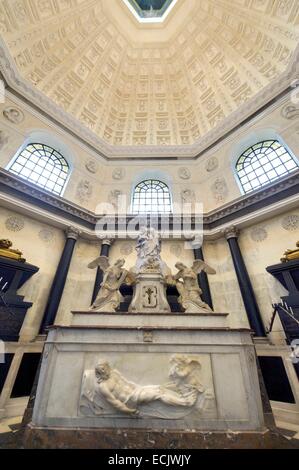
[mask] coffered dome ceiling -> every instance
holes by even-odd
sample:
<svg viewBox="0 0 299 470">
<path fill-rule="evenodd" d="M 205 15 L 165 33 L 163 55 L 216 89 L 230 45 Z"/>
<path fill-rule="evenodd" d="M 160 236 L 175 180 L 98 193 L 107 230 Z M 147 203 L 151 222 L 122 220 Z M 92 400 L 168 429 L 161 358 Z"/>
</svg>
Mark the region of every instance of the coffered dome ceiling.
<svg viewBox="0 0 299 470">
<path fill-rule="evenodd" d="M 70 116 L 87 128 L 86 135 L 91 136 L 108 154 L 113 152 L 113 148 L 137 147 L 141 150 L 147 146 L 177 146 L 194 148 L 242 106 L 253 99 L 281 77 L 292 62 L 299 37 L 299 0 L 178 0 L 162 23 L 144 24 L 138 21 L 123 0 L 2 0 L 0 8 L 0 25 L 3 44 L 2 55 L 9 56 L 15 74 L 22 80 L 15 80 L 18 87 L 22 81 L 24 94 L 34 95 L 32 88 L 53 101 L 62 110 L 61 119 Z M 6 62 L 3 72 L 7 76 L 9 67 Z"/>
</svg>

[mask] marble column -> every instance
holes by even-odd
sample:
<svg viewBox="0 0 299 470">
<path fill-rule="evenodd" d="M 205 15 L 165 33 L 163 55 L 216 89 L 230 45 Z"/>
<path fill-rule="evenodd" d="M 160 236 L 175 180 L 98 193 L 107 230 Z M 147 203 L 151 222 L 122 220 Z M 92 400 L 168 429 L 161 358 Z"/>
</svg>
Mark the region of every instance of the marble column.
<svg viewBox="0 0 299 470">
<path fill-rule="evenodd" d="M 202 292 L 201 299 L 206 303 L 213 309 L 213 305 L 212 300 L 209 284 L 208 278 L 207 274 L 203 271 L 198 275 L 198 282 Z M 204 262 L 204 257 L 203 253 L 202 246 L 199 245 L 195 243 L 193 243 L 193 248 L 195 260 L 203 260 Z"/>
<path fill-rule="evenodd" d="M 103 271 L 98 267 L 93 291 L 91 304 L 93 304 L 97 296 L 100 289 L 101 284 L 103 280 Z M 105 256 L 105 257 L 109 258 L 110 249 L 112 244 L 114 240 L 113 240 L 106 239 L 102 241 L 100 256 Z"/>
<path fill-rule="evenodd" d="M 78 230 L 70 226 L 66 231 L 66 240 L 65 244 L 51 288 L 40 331 L 41 334 L 46 334 L 48 327 L 54 324 L 56 316 L 59 306 L 65 285 L 74 249 L 80 233 Z"/>
<path fill-rule="evenodd" d="M 226 238 L 228 242 L 233 261 L 242 297 L 250 325 L 252 329 L 257 337 L 265 337 L 266 334 L 261 315 L 256 299 L 251 282 L 238 242 L 239 231 L 235 227 L 231 227 L 224 232 Z"/>
</svg>

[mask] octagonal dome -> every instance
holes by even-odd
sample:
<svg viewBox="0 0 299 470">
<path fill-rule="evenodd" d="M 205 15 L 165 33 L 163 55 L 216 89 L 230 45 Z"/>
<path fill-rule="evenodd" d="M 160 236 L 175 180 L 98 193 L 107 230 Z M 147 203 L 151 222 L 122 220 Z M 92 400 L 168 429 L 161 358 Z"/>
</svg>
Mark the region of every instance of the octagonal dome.
<svg viewBox="0 0 299 470">
<path fill-rule="evenodd" d="M 0 11 L 2 70 L 12 88 L 45 110 L 107 155 L 161 155 L 163 150 L 164 155 L 192 155 L 222 132 L 251 112 L 271 94 L 279 93 L 284 85 L 282 78 L 294 60 L 299 38 L 299 5 L 297 0 L 285 2 L 262 0 L 177 0 L 166 20 L 158 24 L 142 24 L 136 20 L 123 1 L 115 0 L 30 0 L 1 0 Z"/>
</svg>

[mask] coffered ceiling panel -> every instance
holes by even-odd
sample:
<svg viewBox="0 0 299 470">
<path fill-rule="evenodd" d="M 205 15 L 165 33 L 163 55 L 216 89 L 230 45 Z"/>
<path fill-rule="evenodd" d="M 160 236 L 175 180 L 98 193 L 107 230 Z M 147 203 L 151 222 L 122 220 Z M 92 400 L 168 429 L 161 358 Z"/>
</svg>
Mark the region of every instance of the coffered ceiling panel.
<svg viewBox="0 0 299 470">
<path fill-rule="evenodd" d="M 200 141 L 210 131 L 218 126 L 243 104 L 252 99 L 285 71 L 292 59 L 299 37 L 299 0 L 178 0 L 163 25 L 140 24 L 124 3 L 117 0 L 28 0 L 2 0 L 0 4 L 0 28 L 2 38 L 22 79 L 49 98 L 64 111 L 75 118 L 98 137 L 111 146 L 188 146 Z"/>
</svg>

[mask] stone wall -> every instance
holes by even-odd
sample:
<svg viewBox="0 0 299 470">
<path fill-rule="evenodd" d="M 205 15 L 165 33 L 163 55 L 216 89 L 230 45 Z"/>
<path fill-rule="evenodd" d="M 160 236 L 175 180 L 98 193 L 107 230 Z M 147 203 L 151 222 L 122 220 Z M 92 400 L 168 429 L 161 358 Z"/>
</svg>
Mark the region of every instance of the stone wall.
<svg viewBox="0 0 299 470">
<path fill-rule="evenodd" d="M 25 296 L 25 300 L 33 302 L 33 307 L 29 310 L 21 331 L 21 335 L 23 340 L 34 338 L 38 333 L 40 325 L 52 282 L 64 244 L 64 235 L 62 231 L 49 225 L 43 224 L 31 218 L 1 207 L 0 214 L 1 238 L 9 238 L 13 243 L 13 247 L 21 250 L 28 263 L 38 266 L 41 269 L 20 289 L 19 293 Z"/>
<path fill-rule="evenodd" d="M 66 199 L 94 212 L 102 213 L 101 203 L 115 202 L 115 194 L 122 194 L 126 196 L 127 205 L 129 210 L 132 190 L 135 184 L 144 179 L 154 177 L 166 182 L 170 187 L 174 203 L 181 204 L 183 191 L 187 189 L 194 193 L 194 201 L 202 203 L 205 214 L 241 197 L 242 194 L 234 173 L 234 166 L 237 159 L 250 145 L 265 139 L 280 138 L 295 155 L 299 156 L 299 126 L 294 114 L 286 111 L 286 101 L 256 118 L 255 122 L 244 126 L 211 150 L 205 153 L 196 161 L 170 161 L 145 161 L 108 162 L 88 147 L 36 112 L 20 103 L 17 99 L 10 95 L 0 107 L 0 166 L 5 168 L 23 144 L 25 140 L 31 136 L 41 139 L 61 151 L 71 166 L 71 175 L 63 195 Z M 3 111 L 11 106 L 21 112 L 19 123 L 13 123 L 3 116 Z M 142 147 L 140 147 L 140 157 L 142 157 Z M 183 167 L 187 172 L 181 172 Z"/>
</svg>

